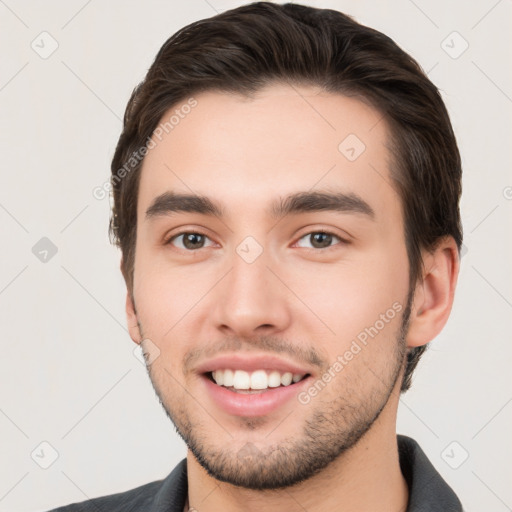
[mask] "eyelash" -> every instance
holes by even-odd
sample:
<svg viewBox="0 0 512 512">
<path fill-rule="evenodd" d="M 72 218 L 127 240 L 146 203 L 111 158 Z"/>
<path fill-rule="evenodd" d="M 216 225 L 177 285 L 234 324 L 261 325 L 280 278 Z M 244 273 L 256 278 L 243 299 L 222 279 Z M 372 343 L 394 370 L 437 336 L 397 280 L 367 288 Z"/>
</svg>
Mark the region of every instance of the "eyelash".
<svg viewBox="0 0 512 512">
<path fill-rule="evenodd" d="M 306 237 L 311 235 L 320 233 L 324 234 L 329 235 L 339 240 L 341 244 L 348 245 L 350 242 L 347 240 L 342 238 L 338 235 L 328 230 L 315 230 L 304 234 L 298 239 L 296 243 Z M 188 234 L 193 234 L 202 236 L 209 239 L 208 235 L 200 231 L 183 231 L 173 235 L 164 242 L 164 245 L 171 245 L 172 241 L 181 236 Z M 335 249 L 339 244 L 335 244 L 324 248 L 302 247 L 302 249 L 307 249 L 315 251 L 320 251 L 325 252 L 331 249 Z M 207 247 L 202 247 L 198 249 L 184 249 L 176 247 L 178 249 L 187 252 L 196 252 L 199 250 Z"/>
</svg>

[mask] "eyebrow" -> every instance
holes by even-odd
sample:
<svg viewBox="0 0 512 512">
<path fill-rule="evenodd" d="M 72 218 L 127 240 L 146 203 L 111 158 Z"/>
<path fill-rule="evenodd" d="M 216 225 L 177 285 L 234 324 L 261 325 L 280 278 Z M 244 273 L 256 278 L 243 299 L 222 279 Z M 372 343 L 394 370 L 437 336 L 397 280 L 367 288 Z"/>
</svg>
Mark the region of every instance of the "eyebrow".
<svg viewBox="0 0 512 512">
<path fill-rule="evenodd" d="M 277 200 L 270 205 L 269 214 L 272 218 L 278 218 L 286 215 L 322 211 L 334 211 L 348 213 L 360 214 L 372 220 L 375 220 L 375 212 L 369 204 L 355 193 L 335 192 L 320 192 L 298 192 Z M 173 192 L 165 192 L 155 198 L 150 206 L 146 211 L 146 219 L 148 220 L 156 217 L 169 216 L 173 214 L 186 212 L 219 217 L 224 217 L 224 210 L 220 204 L 206 196 L 191 194 L 185 194 Z"/>
</svg>

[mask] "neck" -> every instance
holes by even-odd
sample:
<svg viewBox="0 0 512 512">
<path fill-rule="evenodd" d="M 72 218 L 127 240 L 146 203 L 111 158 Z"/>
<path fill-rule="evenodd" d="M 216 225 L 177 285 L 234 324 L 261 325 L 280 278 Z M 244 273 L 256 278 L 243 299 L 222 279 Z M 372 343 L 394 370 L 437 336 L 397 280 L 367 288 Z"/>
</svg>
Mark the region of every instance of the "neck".
<svg viewBox="0 0 512 512">
<path fill-rule="evenodd" d="M 203 469 L 189 450 L 187 457 L 189 498 L 188 507 L 204 512 L 210 512 L 221 510 L 225 512 L 270 510 L 308 510 L 308 512 L 328 512 L 333 511 L 356 512 L 406 512 L 408 500 L 408 487 L 400 469 L 396 433 L 396 422 L 393 408 L 385 407 L 381 414 L 372 427 L 351 449 L 341 455 L 322 471 L 308 480 L 289 488 L 269 491 L 257 491 L 241 488 L 215 479 Z"/>
</svg>

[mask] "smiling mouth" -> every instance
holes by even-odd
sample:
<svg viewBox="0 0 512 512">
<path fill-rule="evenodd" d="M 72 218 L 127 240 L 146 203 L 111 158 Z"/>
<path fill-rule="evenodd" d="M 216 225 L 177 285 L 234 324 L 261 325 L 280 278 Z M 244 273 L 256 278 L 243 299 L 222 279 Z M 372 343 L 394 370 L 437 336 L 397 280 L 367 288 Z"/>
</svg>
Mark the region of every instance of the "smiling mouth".
<svg viewBox="0 0 512 512">
<path fill-rule="evenodd" d="M 282 372 L 275 370 L 259 370 L 248 372 L 243 370 L 219 369 L 220 370 L 211 371 L 204 374 L 208 379 L 217 385 L 235 393 L 250 394 L 262 393 L 272 389 L 288 387 L 300 382 L 309 376 L 309 373 L 301 374 L 294 374 L 290 372 Z"/>
</svg>

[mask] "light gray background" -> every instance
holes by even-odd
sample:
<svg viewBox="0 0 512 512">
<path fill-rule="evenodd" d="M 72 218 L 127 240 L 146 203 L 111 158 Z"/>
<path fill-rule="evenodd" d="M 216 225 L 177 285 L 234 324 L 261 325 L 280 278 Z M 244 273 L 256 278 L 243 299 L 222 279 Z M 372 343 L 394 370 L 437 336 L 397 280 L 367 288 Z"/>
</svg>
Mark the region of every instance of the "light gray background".
<svg viewBox="0 0 512 512">
<path fill-rule="evenodd" d="M 144 367 L 134 355 L 134 346 L 126 331 L 124 311 L 125 286 L 119 271 L 120 253 L 108 243 L 109 199 L 95 200 L 91 191 L 108 180 L 110 162 L 120 131 L 125 105 L 134 86 L 142 79 L 163 41 L 184 25 L 245 2 L 213 0 L 165 1 L 28 1 L 0 0 L 0 56 L 1 162 L 0 217 L 2 256 L 0 272 L 0 309 L 2 333 L 0 368 L 0 511 L 34 511 L 128 489 L 165 476 L 185 454 L 185 448 L 156 399 Z M 465 234 L 465 250 L 453 312 L 447 326 L 422 359 L 411 390 L 402 397 L 397 430 L 417 439 L 436 467 L 460 496 L 468 512 L 512 510 L 511 427 L 512 420 L 511 335 L 512 282 L 510 278 L 512 187 L 510 147 L 512 99 L 511 0 L 403 1 L 309 1 L 312 6 L 336 8 L 387 34 L 417 59 L 443 93 L 457 134 L 464 163 L 464 189 L 461 207 Z M 42 237 L 48 237 L 59 251 L 43 263 L 31 250 Z M 52 38 L 59 44 L 54 54 L 39 56 L 51 50 Z M 51 463 L 53 449 L 59 456 L 46 470 L 39 466 Z"/>
</svg>

